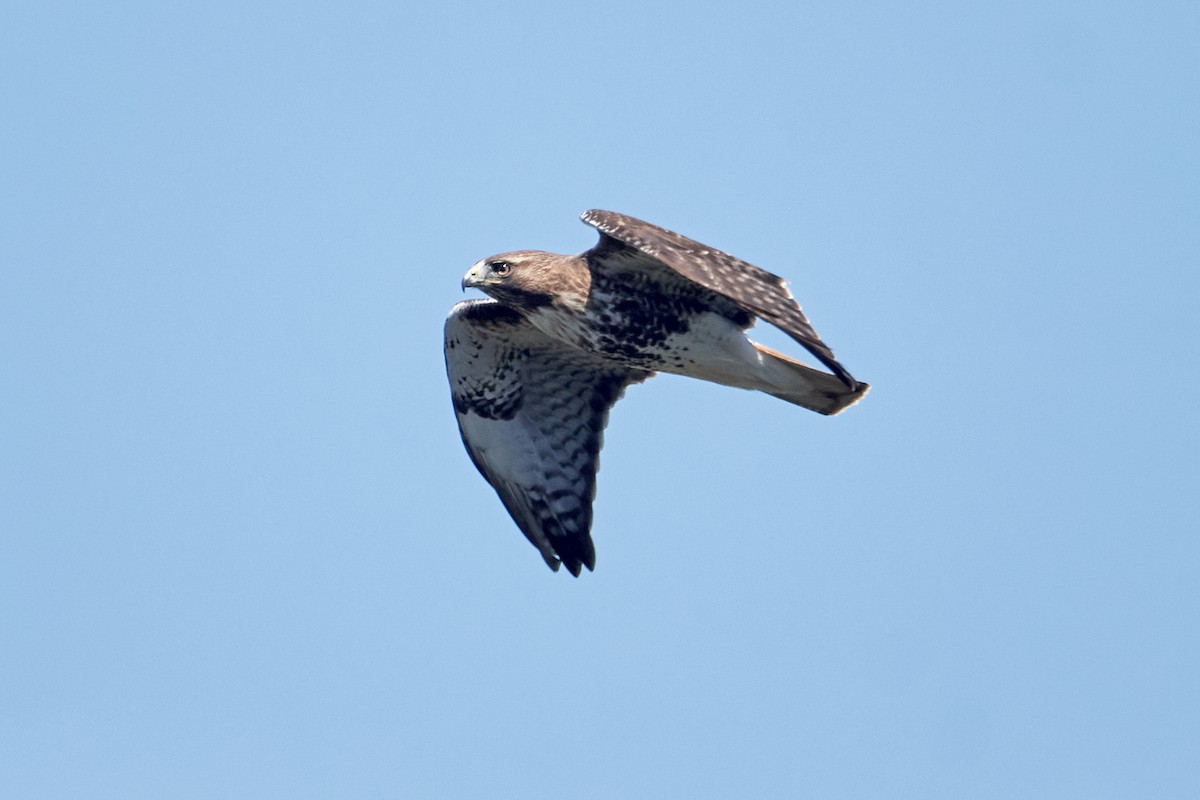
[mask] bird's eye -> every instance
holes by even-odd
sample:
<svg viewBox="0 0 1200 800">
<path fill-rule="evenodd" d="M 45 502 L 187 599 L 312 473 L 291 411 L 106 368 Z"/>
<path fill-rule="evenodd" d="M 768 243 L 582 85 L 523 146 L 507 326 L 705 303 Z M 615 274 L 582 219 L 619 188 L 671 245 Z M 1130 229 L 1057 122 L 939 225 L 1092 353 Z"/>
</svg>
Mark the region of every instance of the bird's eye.
<svg viewBox="0 0 1200 800">
<path fill-rule="evenodd" d="M 504 261 L 492 262 L 491 268 L 494 273 L 501 276 L 506 275 L 511 271 L 511 264 Z"/>
</svg>

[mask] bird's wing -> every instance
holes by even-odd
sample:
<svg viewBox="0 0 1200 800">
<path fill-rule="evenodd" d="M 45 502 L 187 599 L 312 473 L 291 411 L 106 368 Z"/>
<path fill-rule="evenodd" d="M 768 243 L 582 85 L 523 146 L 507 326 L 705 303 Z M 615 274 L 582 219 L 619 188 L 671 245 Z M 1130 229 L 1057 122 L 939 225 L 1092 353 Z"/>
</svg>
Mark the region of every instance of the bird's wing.
<svg viewBox="0 0 1200 800">
<path fill-rule="evenodd" d="M 707 246 L 674 232 L 632 217 L 609 211 L 590 210 L 581 215 L 583 221 L 601 232 L 601 241 L 585 256 L 602 261 L 614 254 L 627 257 L 631 254 L 648 256 L 674 273 L 727 299 L 746 311 L 778 327 L 806 348 L 853 391 L 860 385 L 836 359 L 832 351 L 820 338 L 791 294 L 782 278 L 719 250 Z"/>
<path fill-rule="evenodd" d="M 595 557 L 590 532 L 598 457 L 609 410 L 628 385 L 644 380 L 654 373 L 626 368 L 564 345 L 544 335 L 509 306 L 490 299 L 462 301 L 453 307 L 445 325 L 445 358 L 460 433 L 472 461 L 495 490 L 524 535 L 536 546 L 549 566 L 557 571 L 560 561 L 576 576 L 583 565 L 592 570 Z"/>
</svg>

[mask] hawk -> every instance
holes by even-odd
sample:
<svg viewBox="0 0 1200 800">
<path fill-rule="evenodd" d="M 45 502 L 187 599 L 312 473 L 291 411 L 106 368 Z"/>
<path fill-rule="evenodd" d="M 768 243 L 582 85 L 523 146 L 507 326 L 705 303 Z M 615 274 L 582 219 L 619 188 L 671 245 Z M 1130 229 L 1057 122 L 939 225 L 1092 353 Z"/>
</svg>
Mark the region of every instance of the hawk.
<svg viewBox="0 0 1200 800">
<path fill-rule="evenodd" d="M 553 570 L 564 564 L 574 576 L 595 566 L 595 552 L 590 532 L 598 457 L 608 413 L 627 387 L 664 371 L 765 393 L 822 414 L 834 415 L 860 400 L 870 387 L 855 380 L 818 336 L 780 277 L 674 232 L 622 214 L 591 209 L 581 219 L 601 233 L 594 248 L 574 256 L 527 250 L 500 254 L 476 262 L 464 276 L 461 286 L 481 289 L 489 298 L 463 301 L 453 306 L 445 325 L 445 359 L 459 430 L 471 460 L 497 493 L 515 522 Z M 749 339 L 744 332 L 761 318 L 787 333 L 833 373 L 813 369 Z"/>
</svg>

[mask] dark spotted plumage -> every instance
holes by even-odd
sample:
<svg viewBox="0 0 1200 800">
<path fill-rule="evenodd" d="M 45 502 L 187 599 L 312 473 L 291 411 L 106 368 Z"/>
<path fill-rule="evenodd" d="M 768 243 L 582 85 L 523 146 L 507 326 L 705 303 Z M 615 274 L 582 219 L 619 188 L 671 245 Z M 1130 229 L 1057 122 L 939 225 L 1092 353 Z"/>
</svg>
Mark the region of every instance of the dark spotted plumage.
<svg viewBox="0 0 1200 800">
<path fill-rule="evenodd" d="M 455 411 L 467 452 L 524 533 L 554 569 L 563 562 L 574 575 L 595 565 L 590 530 L 598 457 L 608 412 L 626 387 L 661 370 L 760 391 L 824 414 L 835 414 L 858 401 L 869 388 L 853 379 L 821 340 L 779 277 L 671 231 L 612 212 L 588 211 L 582 219 L 602 232 L 599 244 L 581 255 L 567 256 L 528 250 L 500 254 L 476 263 L 463 279 L 463 286 L 480 288 L 494 299 L 456 304 L 446 323 L 445 354 Z M 744 333 L 758 317 L 775 324 L 810 351 L 835 374 L 821 372 L 748 340 Z"/>
<path fill-rule="evenodd" d="M 592 321 L 596 351 L 631 365 L 649 369 L 663 369 L 662 358 L 671 358 L 665 347 L 672 336 L 686 334 L 696 316 L 715 307 L 718 302 L 714 294 L 694 284 L 679 282 L 675 284 L 652 279 L 643 272 L 629 270 L 613 271 L 597 258 L 587 258 L 593 276 L 585 312 Z M 750 316 L 732 306 L 723 315 L 743 327 L 750 323 Z"/>
<path fill-rule="evenodd" d="M 611 211 L 589 210 L 582 215 L 583 221 L 602 232 L 602 241 L 589 253 L 592 261 L 603 263 L 615 253 L 622 259 L 631 260 L 630 250 L 648 257 L 653 264 L 644 268 L 653 270 L 663 267 L 683 279 L 727 299 L 744 313 L 753 314 L 777 326 L 811 352 L 853 391 L 859 384 L 836 359 L 832 351 L 820 338 L 787 288 L 783 278 L 725 253 L 653 224 Z"/>
</svg>

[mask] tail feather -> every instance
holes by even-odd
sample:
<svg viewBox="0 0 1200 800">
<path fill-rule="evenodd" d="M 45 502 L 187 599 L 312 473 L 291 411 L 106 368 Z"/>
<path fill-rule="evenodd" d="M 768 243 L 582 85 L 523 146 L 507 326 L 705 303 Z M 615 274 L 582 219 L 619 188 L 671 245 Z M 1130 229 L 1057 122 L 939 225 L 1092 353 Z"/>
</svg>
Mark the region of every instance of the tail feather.
<svg viewBox="0 0 1200 800">
<path fill-rule="evenodd" d="M 807 366 L 763 345 L 751 342 L 761 355 L 765 384 L 755 388 L 778 398 L 825 415 L 834 415 L 853 405 L 863 398 L 870 388 L 868 384 L 859 383 L 856 389 L 851 390 L 838 378 L 833 375 Z"/>
</svg>

